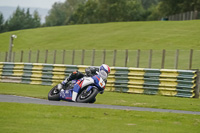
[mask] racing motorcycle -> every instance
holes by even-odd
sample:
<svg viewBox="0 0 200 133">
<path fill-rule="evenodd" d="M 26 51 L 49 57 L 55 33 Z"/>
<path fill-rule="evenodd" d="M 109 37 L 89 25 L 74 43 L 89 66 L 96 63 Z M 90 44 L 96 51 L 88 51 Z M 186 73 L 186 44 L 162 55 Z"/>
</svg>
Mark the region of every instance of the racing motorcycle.
<svg viewBox="0 0 200 133">
<path fill-rule="evenodd" d="M 60 101 L 61 100 L 72 102 L 87 103 L 94 103 L 96 100 L 95 96 L 96 97 L 98 93 L 103 93 L 105 86 L 106 83 L 105 82 L 101 76 L 97 75 L 96 75 L 92 77 L 83 77 L 82 79 L 78 80 L 73 80 L 69 82 L 59 90 L 58 87 L 59 84 L 52 88 L 48 94 L 48 100 Z M 73 89 L 75 85 L 78 82 L 82 84 L 80 85 L 84 84 L 84 88 L 83 86 L 77 93 L 77 96 L 75 102 L 72 97 L 73 97 L 73 93 L 75 93 Z M 87 83 L 92 81 L 93 83 L 91 84 Z"/>
</svg>

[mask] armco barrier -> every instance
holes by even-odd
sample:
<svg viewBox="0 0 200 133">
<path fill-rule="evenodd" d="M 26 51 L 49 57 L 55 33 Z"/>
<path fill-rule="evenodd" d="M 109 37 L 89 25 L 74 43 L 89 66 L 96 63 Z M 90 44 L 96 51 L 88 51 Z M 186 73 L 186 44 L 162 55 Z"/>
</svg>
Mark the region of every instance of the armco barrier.
<svg viewBox="0 0 200 133">
<path fill-rule="evenodd" d="M 199 91 L 197 87 L 197 72 L 190 70 L 180 70 L 158 69 L 147 69 L 137 68 L 115 67 L 111 67 L 112 71 L 108 78 L 106 89 L 108 91 L 126 92 L 130 93 L 149 94 L 157 94 L 169 96 L 188 97 L 199 97 Z M 16 63 L 0 62 L 0 82 L 5 82 L 24 83 L 29 84 L 50 85 L 54 85 L 64 80 L 64 78 L 77 69 L 83 73 L 88 66 L 76 65 L 47 64 L 33 63 Z"/>
</svg>

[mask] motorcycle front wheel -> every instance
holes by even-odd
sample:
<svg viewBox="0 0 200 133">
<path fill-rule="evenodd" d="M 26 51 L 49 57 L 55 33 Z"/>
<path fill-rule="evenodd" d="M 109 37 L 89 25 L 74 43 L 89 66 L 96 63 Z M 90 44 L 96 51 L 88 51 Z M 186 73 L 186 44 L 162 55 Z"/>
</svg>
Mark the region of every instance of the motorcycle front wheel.
<svg viewBox="0 0 200 133">
<path fill-rule="evenodd" d="M 79 94 L 77 98 L 77 102 L 82 103 L 93 103 L 97 100 L 95 98 L 98 93 L 99 92 L 97 88 L 93 87 L 90 91 L 87 91 L 87 89 L 85 89 Z"/>
<path fill-rule="evenodd" d="M 52 88 L 48 94 L 48 100 L 59 101 L 60 101 L 60 93 L 57 89 L 57 84 L 56 86 Z"/>
</svg>

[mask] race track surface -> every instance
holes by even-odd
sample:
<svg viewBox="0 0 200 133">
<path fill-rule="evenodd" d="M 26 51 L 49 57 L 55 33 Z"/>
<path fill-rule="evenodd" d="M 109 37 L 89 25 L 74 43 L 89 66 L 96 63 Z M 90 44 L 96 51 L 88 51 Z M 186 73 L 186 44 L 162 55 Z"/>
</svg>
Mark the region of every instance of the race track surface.
<svg viewBox="0 0 200 133">
<path fill-rule="evenodd" d="M 179 113 L 188 114 L 193 114 L 200 115 L 200 112 L 188 111 L 177 110 L 161 109 L 150 108 L 136 107 L 123 106 L 109 105 L 96 104 L 78 103 L 69 102 L 59 101 L 51 101 L 43 99 L 33 98 L 29 97 L 25 97 L 12 95 L 1 95 L 0 93 L 0 102 L 6 102 L 23 103 L 41 104 L 47 105 L 64 106 L 82 107 L 93 108 L 99 108 L 110 109 L 127 110 L 142 111 L 159 112 Z"/>
</svg>

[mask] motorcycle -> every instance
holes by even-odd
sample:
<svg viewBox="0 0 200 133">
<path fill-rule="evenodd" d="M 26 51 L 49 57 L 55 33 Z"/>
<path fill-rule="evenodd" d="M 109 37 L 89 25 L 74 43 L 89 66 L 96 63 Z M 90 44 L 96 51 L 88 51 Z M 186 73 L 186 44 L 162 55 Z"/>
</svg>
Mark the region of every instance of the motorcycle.
<svg viewBox="0 0 200 133">
<path fill-rule="evenodd" d="M 77 95 L 76 102 L 83 103 L 94 103 L 96 101 L 96 97 L 98 93 L 100 93 L 102 94 L 105 87 L 105 83 L 101 77 L 98 77 L 96 76 L 98 80 L 91 85 L 91 84 L 84 86 L 86 87 L 81 88 Z M 75 102 L 72 100 L 73 92 L 74 94 L 73 90 L 74 86 L 78 81 L 77 80 L 73 80 L 69 82 L 59 90 L 58 87 L 59 84 L 53 87 L 48 94 L 48 100 L 60 101 L 61 100 L 72 102 Z M 91 77 L 85 77 L 81 80 L 85 80 L 86 83 L 88 81 L 86 80 L 90 80 L 93 78 Z M 95 79 L 95 76 L 94 77 Z"/>
</svg>

